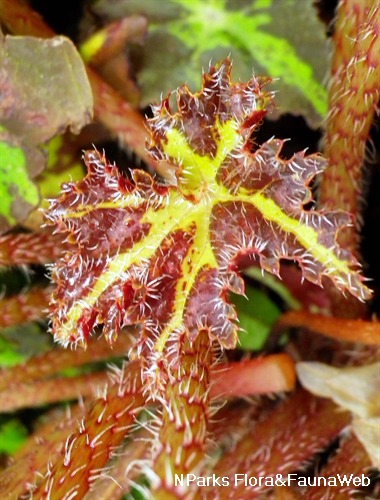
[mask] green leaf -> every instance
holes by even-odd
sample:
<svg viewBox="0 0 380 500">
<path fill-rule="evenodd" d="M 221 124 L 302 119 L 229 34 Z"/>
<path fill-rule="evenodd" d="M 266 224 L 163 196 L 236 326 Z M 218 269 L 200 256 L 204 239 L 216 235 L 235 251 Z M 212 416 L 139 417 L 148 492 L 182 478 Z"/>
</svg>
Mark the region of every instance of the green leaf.
<svg viewBox="0 0 380 500">
<path fill-rule="evenodd" d="M 41 39 L 34 37 L 22 37 L 6 36 L 0 43 L 1 66 L 6 75 L 3 87 L 7 97 L 0 104 L 0 120 L 11 132 L 22 137 L 25 142 L 36 145 L 45 142 L 55 135 L 62 133 L 68 125 L 74 133 L 78 133 L 83 126 L 89 122 L 92 116 L 93 102 L 91 89 L 83 62 L 73 43 L 65 37 L 56 37 L 49 39 Z"/>
<path fill-rule="evenodd" d="M 0 142 L 0 197 L 2 201 L 0 205 L 0 216 L 4 217 L 9 225 L 16 224 L 16 216 L 14 212 L 21 202 L 32 206 L 37 205 L 39 197 L 37 187 L 30 183 L 28 176 L 26 165 L 26 157 L 21 147 L 13 147 L 5 142 Z"/>
<path fill-rule="evenodd" d="M 39 194 L 36 185 L 32 183 L 32 178 L 39 173 L 43 167 L 44 158 L 41 152 L 36 149 L 22 144 L 17 137 L 0 125 L 0 230 L 3 231 L 9 227 L 24 219 L 32 208 L 38 204 L 39 200 Z"/>
<path fill-rule="evenodd" d="M 273 324 L 277 319 L 281 313 L 280 309 L 272 302 L 265 292 L 261 291 L 250 286 L 246 286 L 245 293 L 246 297 L 239 295 L 232 295 L 231 300 L 233 304 L 237 307 L 239 321 L 239 325 L 242 330 L 239 335 L 239 347 L 244 350 L 258 350 L 262 348 Z"/>
<path fill-rule="evenodd" d="M 131 489 L 127 494 L 123 495 L 123 500 L 145 500 L 147 497 L 148 490 L 149 486 L 149 482 L 145 476 L 140 476 L 134 483 L 133 487 Z"/>
<path fill-rule="evenodd" d="M 42 327 L 35 323 L 29 323 L 22 325 L 9 327 L 1 330 L 0 335 L 0 367 L 10 367 L 21 363 L 31 356 L 40 354 L 50 348 L 51 348 L 51 339 L 50 335 L 43 331 Z"/>
<path fill-rule="evenodd" d="M 311 3 L 306 1 L 296 5 L 292 2 L 280 0 L 268 3 L 266 7 L 261 9 L 248 9 L 248 2 L 244 2 L 245 8 L 237 10 L 228 10 L 226 0 L 214 0 L 206 4 L 201 0 L 193 0 L 189 3 L 185 0 L 173 0 L 188 10 L 188 15 L 177 21 L 169 23 L 169 32 L 173 34 L 192 50 L 192 58 L 194 62 L 200 60 L 203 52 L 220 47 L 233 48 L 243 54 L 248 54 L 254 65 L 264 69 L 266 74 L 274 78 L 280 78 L 280 83 L 288 87 L 285 91 L 296 90 L 309 100 L 317 113 L 324 117 L 327 110 L 327 98 L 326 93 L 320 82 L 314 79 L 312 66 L 297 54 L 298 46 L 288 38 L 295 30 L 291 28 L 302 18 L 304 26 L 308 24 L 308 19 L 316 15 L 310 8 Z M 284 106 L 281 97 L 281 85 L 276 85 L 279 90 L 279 107 Z M 314 38 L 313 50 L 320 50 L 320 46 L 316 47 Z M 302 30 L 309 38 L 310 30 Z M 302 15 L 303 8 L 306 15 Z M 306 43 L 304 39 L 299 43 Z"/>
<path fill-rule="evenodd" d="M 243 271 L 245 275 L 264 285 L 278 295 L 289 308 L 294 309 L 300 309 L 301 306 L 297 299 L 293 296 L 286 286 L 282 283 L 280 279 L 268 273 L 263 272 L 260 268 L 256 267 L 251 267 Z"/>
<path fill-rule="evenodd" d="M 0 119 L 0 232 L 27 219 L 28 213 L 39 204 L 38 188 L 32 181 L 46 166 L 46 155 L 36 146 L 63 132 L 69 126 L 76 134 L 91 119 L 93 104 L 91 89 L 83 63 L 73 43 L 64 37 L 55 37 L 47 40 L 31 37 L 0 36 L 0 72 L 3 76 L 1 84 Z"/>
<path fill-rule="evenodd" d="M 84 169 L 80 160 L 83 144 L 81 141 L 82 134 L 74 135 L 70 133 L 54 137 L 45 145 L 43 149 L 49 159 L 46 168 L 38 177 L 36 181 L 41 197 L 41 201 L 37 210 L 32 211 L 24 223 L 25 226 L 32 230 L 38 230 L 44 223 L 44 210 L 48 208 L 48 200 L 57 197 L 59 194 L 63 183 L 73 180 L 79 180 L 83 175 Z"/>
<path fill-rule="evenodd" d="M 27 436 L 27 430 L 17 419 L 13 419 L 0 425 L 0 453 L 5 453 L 9 455 L 14 454 L 22 445 L 25 441 Z"/>
<path fill-rule="evenodd" d="M 8 367 L 20 364 L 25 360 L 25 356 L 14 350 L 14 346 L 7 340 L 0 336 L 0 367 Z"/>
<path fill-rule="evenodd" d="M 200 0 L 169 0 L 160 3 L 160 15 L 152 14 L 152 2 L 129 2 L 117 0 L 110 7 L 108 2 L 99 0 L 94 8 L 98 14 L 107 14 L 113 18 L 135 13 L 146 15 L 150 23 L 149 33 L 145 46 L 135 48 L 139 82 L 142 87 L 144 105 L 158 100 L 162 92 L 166 93 L 186 80 L 191 90 L 199 85 L 199 67 L 207 68 L 209 62 L 224 58 L 229 54 L 234 62 L 234 78 L 244 81 L 249 78 L 253 67 L 256 74 L 263 74 L 280 80 L 276 82 L 278 108 L 280 113 L 290 112 L 296 114 L 302 113 L 313 125 L 319 124 L 321 117 L 325 116 L 327 108 L 327 95 L 322 83 L 327 71 L 327 46 L 324 26 L 318 19 L 312 0 L 297 1 L 287 0 L 211 0 L 207 2 Z"/>
<path fill-rule="evenodd" d="M 47 167 L 41 176 L 38 183 L 41 193 L 45 201 L 43 207 L 47 209 L 48 203 L 46 200 L 58 196 L 60 192 L 62 183 L 72 180 L 79 180 L 83 175 L 83 166 L 80 160 L 77 149 L 79 144 L 76 144 L 74 136 L 70 134 L 65 134 L 67 135 L 54 137 L 48 144 L 47 149 L 49 159 Z"/>
</svg>

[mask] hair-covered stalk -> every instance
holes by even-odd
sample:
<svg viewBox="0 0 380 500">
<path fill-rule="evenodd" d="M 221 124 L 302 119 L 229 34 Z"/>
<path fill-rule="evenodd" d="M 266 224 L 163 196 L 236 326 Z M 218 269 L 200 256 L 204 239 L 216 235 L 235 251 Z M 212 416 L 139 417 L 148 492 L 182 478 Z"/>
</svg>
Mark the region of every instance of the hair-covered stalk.
<svg viewBox="0 0 380 500">
<path fill-rule="evenodd" d="M 106 372 L 101 371 L 97 373 L 93 373 L 76 376 L 69 379 L 62 377 L 51 379 L 34 381 L 33 383 L 12 385 L 0 393 L 1 399 L 1 406 L 0 413 L 14 411 L 24 407 L 36 407 L 55 402 L 73 400 L 80 398 L 85 398 L 93 395 L 97 386 L 105 384 L 108 380 Z"/>
<path fill-rule="evenodd" d="M 155 499 L 167 500 L 171 498 L 184 498 L 189 492 L 179 486 L 175 486 L 175 475 L 187 474 L 196 471 L 205 457 L 206 439 L 206 430 L 210 412 L 209 403 L 210 368 L 213 363 L 214 354 L 208 338 L 207 332 L 201 332 L 192 344 L 184 335 L 167 347 L 167 360 L 162 368 L 166 384 L 158 394 L 158 398 L 162 404 L 162 413 L 159 423 L 158 431 L 153 448 L 152 466 L 147 471 L 147 476 L 151 480 L 153 493 Z"/>
<path fill-rule="evenodd" d="M 16 325 L 32 321 L 46 317 L 46 313 L 52 291 L 51 287 L 46 288 L 34 287 L 23 293 L 2 299 L 0 306 L 0 328 Z"/>
<path fill-rule="evenodd" d="M 338 412 L 336 405 L 327 399 L 317 398 L 302 390 L 298 390 L 285 401 L 281 403 L 251 428 L 249 433 L 238 443 L 236 447 L 224 455 L 215 466 L 213 472 L 218 476 L 229 478 L 230 488 L 221 489 L 220 498 L 253 498 L 264 490 L 276 485 L 270 480 L 280 474 L 284 475 L 302 468 L 311 457 L 329 444 L 350 421 L 350 413 L 342 411 Z M 265 476 L 268 481 L 255 484 L 245 484 L 243 474 L 253 477 Z M 213 498 L 214 491 L 210 489 L 208 498 Z M 235 478 L 242 479 L 235 482 Z"/>
<path fill-rule="evenodd" d="M 309 486 L 304 493 L 304 498 L 329 498 L 333 499 L 350 498 L 354 498 L 358 493 L 358 488 L 353 482 L 346 483 L 341 484 L 338 480 L 336 485 L 331 484 L 327 486 L 323 484 L 322 480 L 318 486 L 318 477 L 321 476 L 325 478 L 335 477 L 360 477 L 364 475 L 368 476 L 372 466 L 371 461 L 364 447 L 352 432 L 349 433 L 341 440 L 339 448 L 335 454 L 317 476 L 315 480 L 315 486 Z M 366 498 L 370 498 L 369 494 Z"/>
<path fill-rule="evenodd" d="M 106 473 L 106 467 L 108 462 L 129 431 L 140 409 L 144 405 L 145 400 L 141 392 L 141 383 L 138 364 L 125 364 L 121 370 L 114 370 L 112 384 L 109 389 L 105 388 L 104 393 L 95 401 L 87 415 L 82 419 L 77 430 L 67 440 L 60 457 L 52 464 L 48 464 L 48 469 L 42 480 L 33 491 L 33 498 L 55 498 L 60 499 L 77 497 L 82 499 L 97 478 Z"/>
<path fill-rule="evenodd" d="M 380 345 L 380 323 L 377 321 L 368 321 L 357 319 L 335 318 L 300 310 L 301 311 L 288 311 L 281 316 L 277 323 L 278 329 L 289 327 L 301 327 L 335 339 L 350 342 L 376 346 Z"/>
<path fill-rule="evenodd" d="M 86 500 L 116 500 L 130 497 L 124 494 L 129 491 L 132 485 L 138 481 L 140 474 L 139 468 L 135 466 L 137 462 L 144 461 L 149 456 L 151 445 L 151 433 L 146 429 L 139 429 L 129 435 L 128 441 L 124 444 L 118 452 L 118 456 L 111 462 L 109 470 L 108 477 L 100 477 L 93 485 L 92 489 L 86 495 Z"/>
<path fill-rule="evenodd" d="M 47 464 L 47 457 L 52 464 L 58 459 L 68 437 L 76 427 L 78 421 L 82 419 L 87 408 L 82 403 L 68 408 L 55 409 L 47 415 L 45 423 L 39 425 L 35 431 L 28 439 L 23 446 L 13 457 L 13 462 L 6 468 L 0 472 L 0 490 L 3 499 L 23 498 L 30 487 L 40 476 L 41 471 L 45 471 Z"/>
<path fill-rule="evenodd" d="M 61 255 L 65 249 L 66 245 L 62 240 L 62 237 L 53 235 L 50 231 L 35 233 L 12 233 L 0 236 L 0 265 L 44 264 L 56 261 Z"/>
<path fill-rule="evenodd" d="M 329 111 L 326 122 L 324 153 L 328 161 L 328 167 L 324 172 L 320 188 L 320 204 L 327 209 L 342 209 L 355 215 L 357 223 L 361 222 L 360 198 L 363 192 L 363 161 L 370 128 L 378 105 L 380 94 L 380 4 L 371 0 L 341 0 L 338 6 L 334 37 L 334 51 L 329 92 Z M 340 245 L 352 251 L 357 251 L 358 236 L 357 225 L 343 228 L 339 237 Z"/>
<path fill-rule="evenodd" d="M 264 394 L 293 390 L 296 382 L 294 362 L 290 356 L 284 353 L 280 353 L 252 359 L 226 363 L 217 365 L 212 371 L 212 384 L 210 392 L 211 397 L 242 397 L 251 395 Z"/>
<path fill-rule="evenodd" d="M 121 335 L 116 343 L 111 348 L 104 338 L 95 337 L 91 338 L 86 350 L 68 350 L 61 348 L 54 349 L 29 359 L 22 364 L 7 368 L 0 369 L 0 391 L 12 386 L 20 384 L 33 383 L 33 381 L 40 380 L 56 376 L 62 371 L 68 368 L 78 367 L 98 361 L 105 361 L 113 357 L 121 357 L 130 349 L 134 342 L 134 337 L 128 331 L 128 334 Z"/>
</svg>

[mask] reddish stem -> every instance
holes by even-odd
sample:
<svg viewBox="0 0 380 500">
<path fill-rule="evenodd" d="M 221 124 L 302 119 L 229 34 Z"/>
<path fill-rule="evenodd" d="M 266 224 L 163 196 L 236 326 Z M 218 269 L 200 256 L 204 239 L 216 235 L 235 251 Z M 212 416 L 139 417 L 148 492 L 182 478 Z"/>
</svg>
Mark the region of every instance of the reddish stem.
<svg viewBox="0 0 380 500">
<path fill-rule="evenodd" d="M 52 290 L 51 288 L 39 288 L 35 287 L 24 293 L 3 299 L 0 304 L 0 328 L 22 324 L 42 318 L 46 316 L 50 297 Z"/>
<path fill-rule="evenodd" d="M 62 254 L 67 246 L 63 243 L 61 235 L 54 235 L 48 232 L 42 232 L 40 233 L 27 233 L 9 234 L 0 236 L 0 265 L 6 265 L 43 264 L 55 262 Z"/>
<path fill-rule="evenodd" d="M 349 319 L 328 317 L 318 314 L 313 314 L 307 311 L 298 310 L 300 311 L 288 311 L 281 316 L 277 324 L 280 327 L 303 327 L 334 339 L 339 340 L 364 344 L 369 345 L 380 345 L 380 323 L 376 321 L 366 321 L 359 319 Z"/>
<path fill-rule="evenodd" d="M 210 393 L 210 397 L 240 397 L 249 395 L 266 394 L 273 392 L 289 391 L 294 388 L 296 378 L 293 360 L 286 354 L 277 354 L 255 359 L 222 365 L 215 367 L 212 373 L 211 379 L 212 383 Z"/>
<path fill-rule="evenodd" d="M 104 395 L 95 401 L 89 412 L 81 422 L 78 429 L 66 442 L 65 448 L 60 457 L 48 471 L 43 479 L 33 492 L 33 498 L 37 499 L 46 498 L 62 499 L 75 494 L 77 498 L 83 498 L 90 488 L 93 482 L 101 476 L 104 469 L 116 448 L 120 445 L 127 434 L 139 411 L 144 404 L 144 399 L 141 393 L 140 368 L 138 364 L 129 364 L 115 377 L 114 383 Z"/>
</svg>

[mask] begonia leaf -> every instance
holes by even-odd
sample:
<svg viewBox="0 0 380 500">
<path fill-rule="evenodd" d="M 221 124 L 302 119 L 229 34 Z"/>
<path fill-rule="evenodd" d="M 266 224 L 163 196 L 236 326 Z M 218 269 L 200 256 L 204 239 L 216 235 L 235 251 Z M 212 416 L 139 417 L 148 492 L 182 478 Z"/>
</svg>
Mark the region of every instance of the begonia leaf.
<svg viewBox="0 0 380 500">
<path fill-rule="evenodd" d="M 231 62 L 226 60 L 203 75 L 202 90 L 193 95 L 186 85 L 177 91 L 177 111 L 172 111 L 168 98 L 153 109 L 154 116 L 148 123 L 151 135 L 149 150 L 157 162 L 171 163 L 176 174 L 177 184 L 161 183 L 142 170 L 132 170 L 130 179 L 123 176 L 98 151 L 88 151 L 85 155 L 88 173 L 83 181 L 64 184 L 62 197 L 52 202 L 48 217 L 58 230 L 68 234 L 71 250 L 55 265 L 52 276 L 57 285 L 51 306 L 54 335 L 62 343 L 84 343 L 96 324 L 104 324 L 104 334 L 112 341 L 123 325 L 140 324 L 141 332 L 136 352 L 146 354 L 154 365 L 169 344 L 184 333 L 193 341 L 201 330 L 228 349 L 236 346 L 238 328 L 235 309 L 228 301 L 228 291 L 243 294 L 244 284 L 238 269 L 257 260 L 263 269 L 279 276 L 280 259 L 290 259 L 298 263 L 305 278 L 320 285 L 323 276 L 328 276 L 342 292 L 347 291 L 364 300 L 372 294 L 364 284 L 353 255 L 338 246 L 336 241 L 338 228 L 350 222 L 348 214 L 304 209 L 312 198 L 310 184 L 317 173 L 323 170 L 325 163 L 321 155 L 299 152 L 287 161 L 281 158 L 282 140 L 271 139 L 252 151 L 251 138 L 271 105 L 272 95 L 262 89 L 269 79 L 252 77 L 247 83 L 233 83 L 230 78 Z"/>
<path fill-rule="evenodd" d="M 328 52 L 324 25 L 318 18 L 316 9 L 311 0 L 299 2 L 279 0 L 214 0 L 206 2 L 202 0 L 169 0 L 160 3 L 160 10 L 150 1 L 138 2 L 127 0 L 117 0 L 111 3 L 99 0 L 92 5 L 96 13 L 112 19 L 119 19 L 126 15 L 138 14 L 146 16 L 150 23 L 147 40 L 142 47 L 135 47 L 137 76 L 142 89 L 142 104 L 146 105 L 159 99 L 160 95 L 179 85 L 185 80 L 192 89 L 197 88 L 199 80 L 199 67 L 207 67 L 210 60 L 217 61 L 229 54 L 234 62 L 234 78 L 244 80 L 249 79 L 251 69 L 278 79 L 276 83 L 278 111 L 284 113 L 302 114 L 312 125 L 319 125 L 327 110 L 327 95 L 323 85 L 328 66 Z"/>
<path fill-rule="evenodd" d="M 93 102 L 91 90 L 83 63 L 74 45 L 69 39 L 59 36 L 49 39 L 41 39 L 34 37 L 27 37 L 5 36 L 0 42 L 1 65 L 3 70 L 2 90 L 5 96 L 0 105 L 0 120 L 9 131 L 20 136 L 26 143 L 37 145 L 45 142 L 55 135 L 63 132 L 68 125 L 75 134 L 91 119 Z"/>
<path fill-rule="evenodd" d="M 23 144 L 17 137 L 0 124 L 0 233 L 4 231 L 9 227 L 24 219 L 27 215 L 39 202 L 39 195 L 37 187 L 32 181 L 43 168 L 45 159 L 43 154 L 35 147 Z"/>
<path fill-rule="evenodd" d="M 38 189 L 32 180 L 45 168 L 46 157 L 37 146 L 58 134 L 63 133 L 68 125 L 75 134 L 92 118 L 92 94 L 83 62 L 71 41 L 63 37 L 55 37 L 47 40 L 34 37 L 24 37 L 4 36 L 0 35 L 0 86 L 1 90 L 0 109 L 0 232 L 26 219 L 29 212 L 38 205 L 40 199 Z"/>
</svg>

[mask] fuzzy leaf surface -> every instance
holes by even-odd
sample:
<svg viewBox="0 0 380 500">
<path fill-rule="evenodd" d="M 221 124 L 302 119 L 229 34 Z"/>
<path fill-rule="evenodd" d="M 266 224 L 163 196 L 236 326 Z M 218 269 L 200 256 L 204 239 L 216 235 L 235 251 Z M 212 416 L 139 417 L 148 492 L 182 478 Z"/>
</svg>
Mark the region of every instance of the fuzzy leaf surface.
<svg viewBox="0 0 380 500">
<path fill-rule="evenodd" d="M 348 291 L 364 300 L 371 295 L 356 269 L 357 264 L 352 255 L 336 245 L 337 229 L 351 220 L 343 213 L 321 213 L 316 210 L 306 211 L 303 205 L 311 201 L 310 181 L 324 168 L 324 160 L 318 155 L 307 156 L 303 151 L 286 161 L 281 158 L 282 140 L 271 139 L 252 151 L 251 137 L 271 105 L 272 95 L 262 90 L 268 79 L 252 77 L 247 83 L 232 83 L 230 78 L 231 62 L 227 60 L 204 74 L 201 91 L 193 95 L 185 85 L 177 91 L 177 111 L 172 111 L 169 97 L 153 109 L 155 115 L 148 123 L 151 134 L 149 150 L 155 161 L 171 164 L 176 174 L 177 184 L 162 183 L 140 170 L 132 170 L 128 180 L 97 151 L 88 151 L 84 157 L 89 172 L 83 181 L 64 185 L 61 198 L 53 202 L 48 216 L 61 232 L 67 232 L 71 248 L 53 270 L 53 279 L 58 285 L 51 305 L 54 335 L 64 344 L 75 342 L 84 343 L 96 324 L 104 324 L 104 334 L 112 341 L 122 325 L 141 324 L 141 335 L 137 347 L 138 355 L 146 349 L 157 360 L 168 342 L 185 333 L 192 341 L 200 331 L 206 331 L 211 339 L 217 339 L 223 347 L 232 348 L 236 344 L 238 328 L 235 309 L 228 301 L 228 291 L 243 294 L 245 288 L 238 270 L 257 259 L 263 269 L 278 275 L 280 259 L 297 260 L 306 279 L 319 284 L 323 275 L 329 276 L 340 290 Z"/>
</svg>

